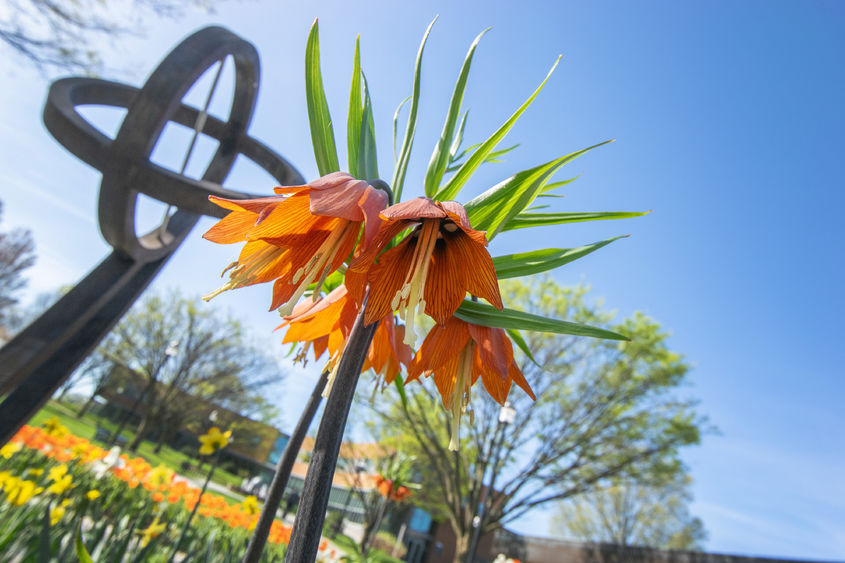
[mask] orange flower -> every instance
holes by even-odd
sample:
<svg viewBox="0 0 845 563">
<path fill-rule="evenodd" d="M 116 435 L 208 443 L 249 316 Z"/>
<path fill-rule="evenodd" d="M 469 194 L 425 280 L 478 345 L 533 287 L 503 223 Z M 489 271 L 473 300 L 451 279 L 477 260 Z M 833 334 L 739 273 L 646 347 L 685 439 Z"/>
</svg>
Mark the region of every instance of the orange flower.
<svg viewBox="0 0 845 563">
<path fill-rule="evenodd" d="M 316 360 L 328 349 L 330 358 L 326 367 L 329 371 L 329 381 L 323 395 L 328 396 L 344 345 L 358 312 L 358 305 L 350 296 L 345 285 L 341 285 L 324 297 L 315 302 L 308 300 L 299 304 L 295 307 L 292 315 L 285 317 L 284 321 L 278 328 L 289 327 L 282 343 L 302 342 L 313 345 Z M 410 347 L 402 343 L 405 328 L 394 323 L 392 312 L 380 321 L 361 371 L 372 369 L 389 384 L 394 380 L 400 369 L 400 364 L 409 365 L 413 353 Z M 299 357 L 304 357 L 304 351 Z"/>
<path fill-rule="evenodd" d="M 210 196 L 211 201 L 231 212 L 202 236 L 208 240 L 222 244 L 246 242 L 237 261 L 232 263 L 223 273 L 231 269 L 228 282 L 204 298 L 208 300 L 223 291 L 274 280 L 271 310 L 287 305 L 282 311 L 283 315 L 289 314 L 308 286 L 317 281 L 316 294 L 327 276 L 341 265 L 354 250 L 363 224 L 365 246 L 375 238 L 379 224 L 377 214 L 387 205 L 387 194 L 343 172 L 335 172 L 306 185 L 274 188 L 277 194 L 293 194 L 288 197 L 271 197 L 249 200 L 231 200 Z"/>
<path fill-rule="evenodd" d="M 366 285 L 371 285 L 365 321 L 369 324 L 397 310 L 406 324 L 404 342 L 413 346 L 415 341 L 414 316 L 422 309 L 438 323 L 444 323 L 457 309 L 467 292 L 485 299 L 498 308 L 503 308 L 492 260 L 486 248 L 487 244 L 486 233 L 472 229 L 464 207 L 455 201 L 438 202 L 429 198 L 421 197 L 394 205 L 380 212 L 384 222 L 373 244 L 350 264 L 346 277 L 346 285 L 359 302 L 362 298 Z M 399 244 L 382 254 L 374 264 L 373 260 L 377 253 L 398 234 L 409 227 L 414 228 Z"/>
<path fill-rule="evenodd" d="M 446 323 L 437 325 L 431 330 L 408 368 L 408 381 L 415 380 L 423 374 L 427 376 L 432 374 L 445 406 L 452 414 L 452 435 L 449 448 L 457 450 L 459 419 L 469 400 L 471 386 L 480 376 L 485 388 L 498 403 L 504 404 L 513 381 L 533 399 L 537 399 L 514 360 L 512 344 L 503 329 L 471 324 L 452 316 Z"/>
</svg>

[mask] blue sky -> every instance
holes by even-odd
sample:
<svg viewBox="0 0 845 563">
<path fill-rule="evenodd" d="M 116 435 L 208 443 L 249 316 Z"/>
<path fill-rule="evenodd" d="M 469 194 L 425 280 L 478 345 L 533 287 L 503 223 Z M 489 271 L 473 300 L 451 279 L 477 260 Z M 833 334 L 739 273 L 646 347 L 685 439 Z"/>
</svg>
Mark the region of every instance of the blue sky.
<svg viewBox="0 0 845 563">
<path fill-rule="evenodd" d="M 211 22 L 224 25 L 256 44 L 262 61 L 261 92 L 250 132 L 292 161 L 308 179 L 318 175 L 309 146 L 302 76 L 305 38 L 314 16 L 320 18 L 323 73 L 335 122 L 344 123 L 355 35 L 361 34 L 362 62 L 372 91 L 382 176 L 391 175 L 390 126 L 395 107 L 410 91 L 413 60 L 425 25 L 439 13 L 425 55 L 420 123 L 406 193 L 414 196 L 440 128 L 461 61 L 475 34 L 493 25 L 477 52 L 464 105 L 471 109 L 466 138 L 480 141 L 501 124 L 541 81 L 559 53 L 564 59 L 541 95 L 504 142 L 522 144 L 504 163 L 486 167 L 461 196 L 464 200 L 515 172 L 606 139 L 618 140 L 567 166 L 560 178 L 581 174 L 565 191 L 559 210 L 655 210 L 644 218 L 521 232 L 497 238 L 494 254 L 530 248 L 575 246 L 619 234 L 633 235 L 555 273 L 561 284 L 588 283 L 607 306 L 625 315 L 642 309 L 672 332 L 671 345 L 693 364 L 691 392 L 721 431 L 683 454 L 695 480 L 693 509 L 710 531 L 709 551 L 845 560 L 845 437 L 842 432 L 845 353 L 836 332 L 845 311 L 841 210 L 845 203 L 842 165 L 845 87 L 845 5 L 838 2 L 618 2 L 480 3 L 318 2 L 289 4 L 247 1 L 219 4 L 216 14 L 189 13 L 179 22 L 149 22 L 148 36 L 110 45 L 106 62 L 130 70 L 119 77 L 135 85 L 187 33 Z M 54 143 L 39 121 L 47 80 L 4 55 L 0 116 L 3 224 L 31 227 L 38 241 L 39 262 L 31 273 L 30 294 L 77 280 L 108 252 L 95 226 L 98 175 Z M 211 221 L 200 224 L 154 285 L 199 295 L 216 286 L 220 268 L 231 259 L 230 249 L 213 247 L 198 237 Z M 275 314 L 266 314 L 267 287 L 219 297 L 219 306 L 242 309 L 269 346 L 276 347 Z M 291 370 L 282 406 L 290 425 L 315 375 L 309 370 Z M 268 190 L 273 181 L 248 166 L 238 166 L 230 185 L 258 192 Z M 166 164 L 181 160 L 179 132 L 172 132 L 157 159 Z M 120 117 L 103 110 L 86 113 L 108 131 Z M 547 528 L 538 514 L 524 526 L 534 532 Z M 149 205 L 139 213 L 143 223 L 161 212 Z M 225 95 L 211 107 L 223 114 Z"/>
</svg>

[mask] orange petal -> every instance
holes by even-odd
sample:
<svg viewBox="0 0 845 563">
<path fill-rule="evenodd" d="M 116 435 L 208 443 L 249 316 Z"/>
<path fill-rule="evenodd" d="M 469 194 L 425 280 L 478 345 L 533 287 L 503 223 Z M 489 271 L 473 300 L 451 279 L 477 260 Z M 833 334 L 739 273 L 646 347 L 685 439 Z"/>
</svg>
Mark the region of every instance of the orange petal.
<svg viewBox="0 0 845 563">
<path fill-rule="evenodd" d="M 406 220 L 415 221 L 424 218 L 445 218 L 448 214 L 439 206 L 437 202 L 427 197 L 418 197 L 413 199 L 395 204 L 387 208 L 380 213 L 381 217 L 389 221 Z"/>
<path fill-rule="evenodd" d="M 452 316 L 446 323 L 436 325 L 431 329 L 408 367 L 409 380 L 418 378 L 422 372 L 435 370 L 445 362 L 453 357 L 457 358 L 467 343 L 470 337 L 467 323 Z"/>
<path fill-rule="evenodd" d="M 450 246 L 456 254 L 462 266 L 461 271 L 464 281 L 463 287 L 472 294 L 483 298 L 500 310 L 504 307 L 499 290 L 498 283 L 491 257 L 486 249 L 468 236 L 462 231 L 457 231 L 448 236 L 444 235 Z"/>
<path fill-rule="evenodd" d="M 286 198 L 275 196 L 269 196 L 264 198 L 244 199 L 231 199 L 221 198 L 210 194 L 209 201 L 225 209 L 233 211 L 247 211 L 258 214 L 262 212 L 265 208 L 274 206 L 284 201 Z"/>
<path fill-rule="evenodd" d="M 370 268 L 367 276 L 370 286 L 370 293 L 365 315 L 365 323 L 370 324 L 393 312 L 392 302 L 396 292 L 400 290 L 413 261 L 415 240 L 408 237 L 395 247 L 389 250 L 380 256 L 378 263 Z"/>
<path fill-rule="evenodd" d="M 305 234 L 314 229 L 314 224 L 317 218 L 310 213 L 308 194 L 302 193 L 291 196 L 273 208 L 270 213 L 263 216 L 258 224 L 247 235 L 250 239 L 267 238 L 277 238 L 284 235 Z"/>
<path fill-rule="evenodd" d="M 521 371 L 515 363 L 512 363 L 510 367 L 509 373 L 509 377 L 521 388 L 534 400 L 536 400 L 536 396 L 528 383 L 525 378 Z"/>
<path fill-rule="evenodd" d="M 455 388 L 460 359 L 460 354 L 457 354 L 447 359 L 438 369 L 434 371 L 433 376 L 436 386 L 440 394 L 444 407 L 448 408 L 447 402 L 451 396 Z"/>
<path fill-rule="evenodd" d="M 258 216 L 256 213 L 240 211 L 233 211 L 227 215 L 210 228 L 206 233 L 201 236 L 207 240 L 220 244 L 228 244 L 246 241 L 246 233 L 253 227 Z"/>
<path fill-rule="evenodd" d="M 513 351 L 511 343 L 503 329 L 469 324 L 469 333 L 477 345 L 477 353 L 483 366 L 492 373 L 496 373 L 502 380 L 507 380 L 510 366 L 513 361 Z"/>
<path fill-rule="evenodd" d="M 487 366 L 483 364 L 478 348 L 476 348 L 473 370 L 475 374 L 480 374 L 483 383 L 485 388 L 492 397 L 500 404 L 504 404 L 507 398 L 511 385 L 511 381 L 508 377 L 503 378 Z"/>
<path fill-rule="evenodd" d="M 372 243 L 380 228 L 382 222 L 379 214 L 386 206 L 388 202 L 387 195 L 381 190 L 370 187 L 360 198 L 357 204 L 361 211 L 364 222 L 364 236 L 363 245 L 365 248 Z"/>
<path fill-rule="evenodd" d="M 466 289 L 461 270 L 468 266 L 461 262 L 459 253 L 454 253 L 447 239 L 442 239 L 436 242 L 424 288 L 425 310 L 437 323 L 444 323 L 451 317 L 464 299 L 466 293 Z"/>
</svg>

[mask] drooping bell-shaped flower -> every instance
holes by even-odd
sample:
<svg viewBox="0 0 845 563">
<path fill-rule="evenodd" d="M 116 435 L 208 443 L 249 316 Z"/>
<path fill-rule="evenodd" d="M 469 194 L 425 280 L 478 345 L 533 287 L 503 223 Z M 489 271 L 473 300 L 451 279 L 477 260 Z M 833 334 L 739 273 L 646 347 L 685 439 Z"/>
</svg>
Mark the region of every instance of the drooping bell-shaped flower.
<svg viewBox="0 0 845 563">
<path fill-rule="evenodd" d="M 445 323 L 459 306 L 467 292 L 485 299 L 497 308 L 503 308 L 494 267 L 488 251 L 485 233 L 471 228 L 466 212 L 462 205 L 454 201 L 440 202 L 422 196 L 387 208 L 379 214 L 384 221 L 372 245 L 352 261 L 347 272 L 346 283 L 353 295 L 358 299 L 362 297 L 367 283 L 371 289 L 364 322 L 371 323 L 397 310 L 406 323 L 405 342 L 413 346 L 415 341 L 414 316 L 423 310 L 438 323 Z M 398 234 L 410 228 L 410 233 L 395 246 L 376 258 L 377 254 Z"/>
<path fill-rule="evenodd" d="M 308 346 L 312 347 L 316 360 L 328 349 L 329 359 L 326 368 L 329 372 L 329 381 L 323 394 L 328 397 L 345 343 L 353 325 L 359 309 L 358 303 L 350 296 L 345 285 L 341 285 L 317 301 L 307 300 L 298 304 L 293 311 L 278 328 L 288 327 L 282 343 L 302 342 L 304 347 L 300 357 L 304 358 Z M 387 383 L 391 383 L 399 373 L 401 365 L 409 365 L 414 352 L 402 342 L 405 327 L 395 324 L 392 313 L 382 319 L 371 343 L 362 370 L 372 369 Z"/>
<path fill-rule="evenodd" d="M 449 448 L 457 450 L 460 417 L 468 405 L 471 387 L 480 376 L 484 387 L 498 403 L 504 404 L 513 382 L 522 388 L 532 399 L 537 399 L 514 359 L 512 343 L 503 329 L 483 326 L 468 323 L 454 316 L 444 323 L 432 328 L 408 368 L 409 382 L 423 375 L 432 375 L 444 405 L 452 413 L 452 434 Z"/>
<path fill-rule="evenodd" d="M 274 280 L 271 310 L 284 306 L 279 312 L 283 315 L 291 314 L 295 304 L 311 284 L 317 283 L 316 295 L 327 276 L 341 266 L 353 251 L 363 228 L 363 248 L 372 242 L 379 228 L 378 213 L 386 207 L 388 201 L 386 193 L 343 172 L 334 172 L 306 185 L 274 188 L 276 193 L 290 195 L 247 200 L 232 200 L 210 196 L 211 201 L 231 212 L 202 236 L 208 240 L 223 244 L 246 242 L 237 260 L 228 266 L 229 279 L 222 287 L 206 296 L 207 300 L 226 290 Z"/>
</svg>

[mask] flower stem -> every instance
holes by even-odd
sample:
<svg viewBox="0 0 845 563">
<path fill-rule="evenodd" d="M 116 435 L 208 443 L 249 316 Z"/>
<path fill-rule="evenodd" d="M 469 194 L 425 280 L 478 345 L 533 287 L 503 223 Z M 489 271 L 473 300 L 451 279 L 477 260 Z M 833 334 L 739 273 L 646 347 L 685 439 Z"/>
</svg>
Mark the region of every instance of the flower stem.
<svg viewBox="0 0 845 563">
<path fill-rule="evenodd" d="M 311 461 L 306 475 L 301 501 L 296 516 L 294 526 L 285 559 L 289 563 L 295 563 L 315 560 L 317 554 L 337 460 L 350 407 L 364 361 L 378 323 L 364 326 L 364 316 L 367 300 L 366 295 L 349 336 L 338 367 L 337 376 L 328 399 L 315 442 Z"/>
<path fill-rule="evenodd" d="M 184 525 L 177 541 L 172 550 L 168 559 L 168 563 L 172 562 L 184 539 L 190 526 L 191 522 L 199 507 L 203 496 L 218 464 L 220 457 L 220 451 L 219 448 L 214 457 L 209 473 L 206 478 L 196 503 Z"/>
<path fill-rule="evenodd" d="M 322 399 L 322 393 L 327 383 L 328 371 L 324 371 L 319 378 L 313 390 L 310 398 L 278 463 L 275 475 L 267 494 L 261 514 L 243 559 L 241 563 L 255 563 L 259 562 L 278 508 L 291 473 L 292 467 L 300 450 L 305 436 Z"/>
</svg>

